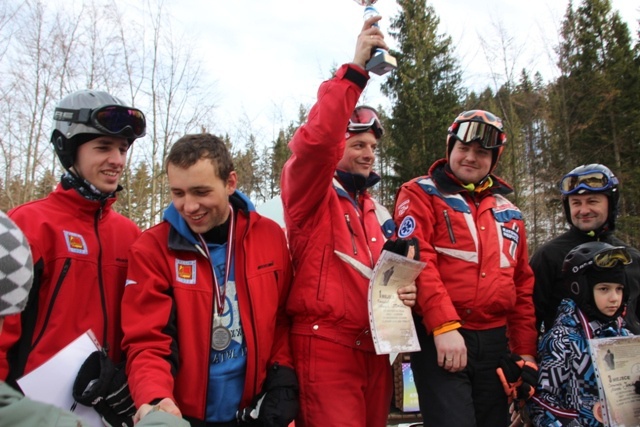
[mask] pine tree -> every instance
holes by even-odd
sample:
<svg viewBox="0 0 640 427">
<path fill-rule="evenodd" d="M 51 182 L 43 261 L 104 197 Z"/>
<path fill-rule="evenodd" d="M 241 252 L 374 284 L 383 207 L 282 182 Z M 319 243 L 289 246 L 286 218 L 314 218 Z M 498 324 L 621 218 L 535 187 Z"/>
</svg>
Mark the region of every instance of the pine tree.
<svg viewBox="0 0 640 427">
<path fill-rule="evenodd" d="M 269 199 L 280 194 L 280 183 L 282 168 L 289 157 L 291 153 L 288 147 L 288 142 L 292 137 L 295 130 L 292 125 L 286 130 L 280 130 L 277 139 L 272 143 L 269 160 L 268 180 L 269 190 Z"/>
<path fill-rule="evenodd" d="M 637 201 L 640 194 L 640 185 L 636 184 L 640 171 L 637 165 L 639 132 L 640 110 L 638 106 L 639 92 L 638 81 L 640 72 L 634 58 L 629 28 L 622 20 L 618 12 L 612 10 L 610 0 L 584 0 L 575 11 L 570 3 L 562 27 L 562 41 L 559 51 L 559 64 L 561 75 L 552 87 L 550 93 L 552 126 L 560 147 L 559 163 L 570 169 L 581 164 L 602 163 L 610 167 L 622 182 L 622 193 L 621 216 L 638 215 L 640 208 Z M 640 237 L 637 231 L 632 231 L 629 238 L 635 241 Z M 618 224 L 624 224 L 624 217 Z"/>
<path fill-rule="evenodd" d="M 122 204 L 120 207 L 120 212 L 132 220 L 143 230 L 155 225 L 156 219 L 151 217 L 151 209 L 153 194 L 151 191 L 151 173 L 149 165 L 144 161 L 137 164 L 132 172 L 128 172 L 131 176 L 129 182 L 129 187 L 124 190 L 127 194 L 130 204 Z M 119 195 L 119 201 L 121 196 Z"/>
<path fill-rule="evenodd" d="M 399 0 L 400 12 L 392 21 L 390 33 L 398 42 L 399 50 L 391 53 L 397 58 L 398 67 L 389 77 L 382 87 L 382 92 L 391 99 L 393 106 L 387 127 L 393 137 L 393 142 L 389 149 L 395 172 L 395 184 L 399 184 L 417 176 L 426 174 L 430 165 L 437 159 L 443 157 L 445 153 L 446 130 L 458 112 L 461 92 L 461 74 L 457 62 L 452 55 L 452 38 L 437 34 L 439 20 L 433 8 L 425 3 L 408 0 Z"/>
<path fill-rule="evenodd" d="M 249 197 L 253 202 L 263 202 L 266 200 L 263 193 L 263 187 L 262 182 L 264 179 L 264 175 L 259 166 L 258 146 L 254 135 L 250 135 L 249 140 L 244 150 L 238 150 L 237 152 L 231 151 L 234 165 L 238 177 L 237 188 Z"/>
</svg>

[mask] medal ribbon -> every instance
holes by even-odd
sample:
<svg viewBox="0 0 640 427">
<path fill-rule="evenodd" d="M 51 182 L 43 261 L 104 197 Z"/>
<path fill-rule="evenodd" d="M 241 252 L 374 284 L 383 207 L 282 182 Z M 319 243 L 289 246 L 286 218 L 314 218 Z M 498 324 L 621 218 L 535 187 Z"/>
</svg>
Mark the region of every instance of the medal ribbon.
<svg viewBox="0 0 640 427">
<path fill-rule="evenodd" d="M 233 251 L 234 225 L 235 221 L 233 207 L 229 204 L 230 214 L 230 221 L 228 233 L 226 262 L 224 283 L 222 287 L 219 285 L 214 265 L 211 265 L 213 274 L 214 284 L 214 293 L 217 313 L 219 318 L 221 320 L 224 309 L 226 294 L 226 286 L 229 277 L 231 266 L 231 259 Z M 197 235 L 211 263 L 212 259 L 207 245 L 201 234 Z"/>
</svg>

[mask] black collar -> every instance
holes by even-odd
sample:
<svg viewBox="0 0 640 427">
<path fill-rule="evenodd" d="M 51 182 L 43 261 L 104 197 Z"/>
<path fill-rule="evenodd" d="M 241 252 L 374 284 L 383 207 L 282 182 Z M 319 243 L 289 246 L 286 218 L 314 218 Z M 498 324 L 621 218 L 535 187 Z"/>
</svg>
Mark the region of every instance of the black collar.
<svg viewBox="0 0 640 427">
<path fill-rule="evenodd" d="M 230 215 L 224 223 L 214 227 L 208 231 L 201 234 L 206 243 L 220 244 L 221 245 L 227 242 L 231 216 Z"/>
<path fill-rule="evenodd" d="M 360 174 L 355 174 L 340 170 L 336 170 L 337 178 L 344 187 L 346 191 L 352 194 L 360 193 L 376 184 L 380 181 L 380 176 L 373 172 L 371 172 L 367 178 Z"/>
</svg>

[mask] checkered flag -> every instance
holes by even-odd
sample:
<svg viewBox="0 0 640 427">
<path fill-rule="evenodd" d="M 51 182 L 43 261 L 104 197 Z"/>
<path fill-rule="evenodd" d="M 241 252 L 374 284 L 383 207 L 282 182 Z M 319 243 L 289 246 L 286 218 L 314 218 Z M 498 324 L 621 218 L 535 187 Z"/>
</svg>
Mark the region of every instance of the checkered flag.
<svg viewBox="0 0 640 427">
<path fill-rule="evenodd" d="M 0 317 L 21 312 L 25 307 L 33 279 L 33 265 L 31 251 L 26 238 L 21 231 L 12 220 L 8 218 L 4 212 L 0 211 Z"/>
</svg>

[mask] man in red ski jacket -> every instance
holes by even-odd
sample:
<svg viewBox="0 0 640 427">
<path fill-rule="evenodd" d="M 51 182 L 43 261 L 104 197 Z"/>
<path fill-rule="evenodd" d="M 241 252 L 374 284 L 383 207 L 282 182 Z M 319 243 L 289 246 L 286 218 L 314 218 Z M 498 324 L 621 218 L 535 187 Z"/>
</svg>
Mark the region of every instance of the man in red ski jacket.
<svg viewBox="0 0 640 427">
<path fill-rule="evenodd" d="M 331 79 L 322 84 L 318 92 L 318 100 L 309 113 L 308 121 L 298 129 L 289 145 L 293 154 L 284 167 L 282 175 L 282 196 L 285 218 L 295 272 L 295 276 L 287 306 L 288 313 L 293 317 L 292 342 L 294 361 L 300 384 L 300 415 L 296 420 L 297 427 L 326 426 L 382 427 L 386 425 L 392 395 L 392 379 L 388 355 L 376 355 L 369 327 L 367 296 L 369 280 L 358 271 L 358 264 L 373 269 L 387 238 L 393 235 L 394 227 L 389 212 L 372 198 L 367 190 L 381 179 L 372 170 L 378 140 L 384 131 L 374 109 L 356 104 L 370 77 L 364 68 L 374 47 L 386 48 L 381 31 L 372 25 L 381 18 L 375 17 L 366 21 L 358 39 L 354 61 L 342 66 Z M 401 289 L 398 294 L 410 307 L 415 299 L 415 286 L 411 285 Z"/>
<path fill-rule="evenodd" d="M 56 189 L 45 198 L 24 204 L 9 211 L 9 215 L 24 232 L 31 247 L 34 264 L 34 283 L 24 312 L 5 318 L 4 333 L 0 337 L 0 378 L 17 387 L 15 380 L 36 368 L 90 328 L 101 345 L 106 349 L 114 362 L 121 360 L 120 306 L 126 278 L 128 249 L 141 232 L 134 223 L 112 209 L 126 163 L 127 152 L 134 140 L 145 135 L 145 115 L 139 110 L 126 106 L 117 98 L 105 92 L 94 90 L 81 90 L 64 97 L 56 107 L 51 140 L 58 158 L 66 171 Z"/>
<path fill-rule="evenodd" d="M 258 214 L 249 199 L 237 189 L 237 176 L 228 150 L 221 139 L 209 134 L 185 135 L 173 145 L 167 159 L 167 172 L 172 202 L 165 211 L 163 222 L 144 232 L 132 247 L 122 311 L 124 336 L 123 347 L 127 355 L 127 371 L 131 392 L 138 408 L 137 419 L 143 418 L 155 407 L 185 418 L 194 426 L 232 426 L 238 422 L 256 422 L 266 427 L 286 427 L 297 413 L 297 380 L 293 370 L 289 342 L 289 320 L 284 310 L 292 276 L 292 269 L 285 235 L 277 223 Z"/>
<path fill-rule="evenodd" d="M 513 191 L 507 183 L 493 174 L 507 139 L 501 119 L 485 110 L 472 110 L 459 114 L 447 132 L 446 158 L 436 161 L 425 176 L 418 177 L 402 185 L 397 194 L 394 217 L 400 238 L 418 238 L 421 258 L 427 265 L 416 281 L 418 288 L 416 327 L 422 351 L 411 354 L 411 363 L 425 426 L 488 427 L 508 426 L 509 422 L 508 399 L 504 392 L 514 384 L 503 385 L 496 370 L 504 364 L 513 367 L 513 383 L 531 373 L 523 368 L 522 357 L 533 363 L 536 352 L 536 331 L 532 296 L 534 277 L 529 265 L 524 221 L 520 210 L 504 196 Z M 532 364 L 532 371 L 527 390 L 533 392 L 536 374 Z"/>
</svg>

